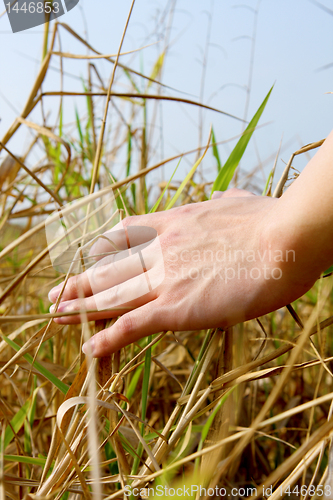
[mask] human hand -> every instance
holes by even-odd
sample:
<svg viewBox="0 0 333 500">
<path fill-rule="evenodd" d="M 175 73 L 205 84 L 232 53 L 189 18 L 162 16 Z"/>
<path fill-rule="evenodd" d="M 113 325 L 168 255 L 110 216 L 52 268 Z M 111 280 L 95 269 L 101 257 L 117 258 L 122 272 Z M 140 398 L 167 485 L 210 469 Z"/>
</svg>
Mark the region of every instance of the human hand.
<svg viewBox="0 0 333 500">
<path fill-rule="evenodd" d="M 169 211 L 126 218 L 105 235 L 121 249 L 126 252 L 129 232 L 132 237 L 131 246 L 134 254 L 120 260 L 113 256 L 102 258 L 91 268 L 80 275 L 69 278 L 63 294 L 57 312 L 78 312 L 78 315 L 55 318 L 56 323 L 72 324 L 81 322 L 80 311 L 99 310 L 86 315 L 88 320 L 117 317 L 120 313 L 119 306 L 124 306 L 123 314 L 112 326 L 96 334 L 89 342 L 94 357 L 105 356 L 145 336 L 168 330 L 177 331 L 202 329 L 216 327 L 226 328 L 237 323 L 263 315 L 296 299 L 311 287 L 315 278 L 304 279 L 297 268 L 287 231 L 280 232 L 278 205 L 280 200 L 257 196 L 244 190 L 231 189 L 223 193 L 215 193 L 211 201 L 177 207 Z M 113 246 L 104 239 L 99 239 L 90 252 L 98 255 L 115 250 Z M 54 303 L 61 290 L 61 284 L 49 293 L 50 300 Z M 147 273 L 143 271 L 138 250 L 142 252 Z M 159 285 L 147 287 L 147 274 L 150 283 Z M 85 343 L 84 352 L 89 347 Z"/>
</svg>

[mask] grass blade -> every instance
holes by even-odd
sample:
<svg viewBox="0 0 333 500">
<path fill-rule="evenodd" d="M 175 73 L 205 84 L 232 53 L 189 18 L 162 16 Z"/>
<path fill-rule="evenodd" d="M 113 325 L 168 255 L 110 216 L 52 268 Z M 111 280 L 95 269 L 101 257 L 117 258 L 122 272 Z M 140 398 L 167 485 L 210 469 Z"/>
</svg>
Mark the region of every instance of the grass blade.
<svg viewBox="0 0 333 500">
<path fill-rule="evenodd" d="M 331 266 L 322 274 L 326 275 L 332 273 L 333 273 L 333 265 Z"/>
<path fill-rule="evenodd" d="M 212 195 L 214 191 L 225 191 L 228 187 L 236 169 L 243 155 L 255 129 L 262 114 L 265 108 L 273 88 L 273 86 L 268 93 L 260 106 L 250 122 L 248 126 L 234 148 L 229 157 L 217 176 L 213 185 L 211 195 Z"/>
<path fill-rule="evenodd" d="M 12 455 L 4 455 L 4 460 L 20 463 L 24 463 L 30 465 L 44 466 L 45 464 L 46 459 L 42 457 L 38 458 L 28 456 Z"/>
<path fill-rule="evenodd" d="M 198 447 L 198 451 L 199 451 L 203 448 L 205 440 L 207 437 L 212 424 L 217 413 L 228 398 L 233 391 L 237 386 L 234 386 L 228 391 L 223 395 L 216 405 L 214 409 L 211 413 L 203 427 L 200 440 Z M 199 466 L 200 461 L 200 457 L 197 457 L 195 465 L 196 469 L 196 471 Z"/>
<path fill-rule="evenodd" d="M 217 169 L 219 173 L 222 167 L 222 166 L 216 142 L 215 134 L 212 126 L 212 151 L 217 163 Z"/>
<path fill-rule="evenodd" d="M 11 420 L 10 425 L 6 428 L 4 440 L 4 446 L 3 450 L 5 450 L 10 443 L 14 436 L 14 433 L 17 434 L 23 425 L 27 417 L 31 405 L 31 401 L 29 398 L 22 407 Z"/>
<path fill-rule="evenodd" d="M 164 60 L 165 52 L 162 52 L 159 56 L 153 68 L 152 72 L 150 76 L 150 80 L 148 81 L 147 90 L 148 91 L 151 86 L 153 82 L 159 75 L 163 66 Z"/>
<path fill-rule="evenodd" d="M 158 200 L 157 201 L 150 211 L 149 213 L 155 213 L 160 204 L 164 195 L 168 188 L 179 166 L 182 158 L 181 157 L 172 175 L 166 185 Z"/>
<path fill-rule="evenodd" d="M 24 354 L 24 359 L 36 368 L 40 373 L 60 390 L 64 394 L 66 394 L 69 388 L 67 384 L 66 384 L 60 380 L 53 374 L 43 366 L 37 361 L 33 362 L 33 357 L 29 354 Z M 18 352 L 21 348 L 20 346 L 10 339 L 4 335 L 1 335 L 4 341 L 11 347 Z"/>
<path fill-rule="evenodd" d="M 185 187 L 192 178 L 197 168 L 203 159 L 209 147 L 210 141 L 211 141 L 212 129 L 210 129 L 209 138 L 206 148 L 203 154 L 195 163 L 181 184 L 173 197 L 170 201 L 165 209 L 166 210 L 168 210 L 173 207 L 183 191 Z"/>
<path fill-rule="evenodd" d="M 145 421 L 146 417 L 149 389 L 149 383 L 151 367 L 151 348 L 148 348 L 145 354 L 145 358 L 143 379 L 142 390 L 142 410 L 141 417 L 142 421 Z M 132 469 L 132 473 L 136 474 L 139 466 L 140 460 L 143 450 L 143 446 L 140 441 L 137 451 L 137 456 L 135 457 Z M 144 436 L 145 427 L 143 423 L 141 426 L 141 436 Z M 147 346 L 152 342 L 152 336 L 148 336 L 147 341 Z"/>
</svg>

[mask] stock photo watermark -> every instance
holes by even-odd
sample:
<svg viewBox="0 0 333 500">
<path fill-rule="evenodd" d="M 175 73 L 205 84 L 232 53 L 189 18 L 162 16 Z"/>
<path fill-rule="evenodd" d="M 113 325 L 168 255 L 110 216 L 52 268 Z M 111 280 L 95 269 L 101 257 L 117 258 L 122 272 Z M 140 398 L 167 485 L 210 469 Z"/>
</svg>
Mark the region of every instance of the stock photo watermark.
<svg viewBox="0 0 333 500">
<path fill-rule="evenodd" d="M 258 496 L 267 498 L 273 495 L 273 486 L 262 485 L 260 488 L 248 486 L 244 487 L 234 487 L 230 489 L 218 486 L 205 488 L 200 485 L 193 484 L 189 486 L 183 486 L 174 488 L 164 485 L 159 485 L 154 488 L 133 488 L 129 485 L 126 485 L 124 493 L 126 497 L 139 497 L 144 499 L 160 497 L 167 498 L 171 497 L 182 498 L 194 498 L 197 494 L 200 498 L 204 497 L 225 498 L 247 498 L 253 496 Z M 332 489 L 330 485 L 310 485 L 312 486 L 302 485 L 300 488 L 298 485 L 290 486 L 278 486 L 274 491 L 274 493 L 282 497 L 297 496 L 322 497 L 331 498 Z"/>
<path fill-rule="evenodd" d="M 221 245 L 221 248 L 215 252 L 209 249 L 191 251 L 186 249 L 182 250 L 179 254 L 175 248 L 169 248 L 167 254 L 170 265 L 169 270 L 169 277 L 173 279 L 204 279 L 209 280 L 214 279 L 218 279 L 222 281 L 226 284 L 231 281 L 236 280 L 278 280 L 282 278 L 283 274 L 280 263 L 287 262 L 295 262 L 296 258 L 295 251 L 290 249 L 285 251 L 269 248 L 261 251 L 257 250 L 249 250 L 235 249 L 230 246 L 225 245 Z"/>
<path fill-rule="evenodd" d="M 13 34 L 14 33 L 20 32 L 46 23 L 62 16 L 71 10 L 79 4 L 80 0 L 53 0 L 49 1 L 45 0 L 3 0 L 4 4 L 10 23 Z"/>
</svg>

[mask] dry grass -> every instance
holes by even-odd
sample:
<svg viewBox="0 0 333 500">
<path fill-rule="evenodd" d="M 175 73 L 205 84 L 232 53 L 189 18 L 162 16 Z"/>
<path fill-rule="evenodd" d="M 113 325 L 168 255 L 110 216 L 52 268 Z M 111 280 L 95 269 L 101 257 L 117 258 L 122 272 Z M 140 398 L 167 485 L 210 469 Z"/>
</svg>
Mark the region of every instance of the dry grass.
<svg viewBox="0 0 333 500">
<path fill-rule="evenodd" d="M 61 89 L 51 94 L 59 96 L 59 110 L 56 122 L 50 125 L 46 113 L 50 92 L 42 92 L 51 61 L 69 57 L 79 57 L 54 49 L 63 29 L 67 30 L 87 48 L 87 43 L 67 26 L 59 22 L 49 36 L 49 47 L 26 105 L 0 143 L 8 154 L 0 168 L 1 199 L 0 368 L 1 385 L 0 408 L 0 499 L 99 499 L 123 498 L 126 487 L 193 485 L 225 487 L 229 494 L 233 487 L 258 487 L 258 496 L 262 496 L 262 484 L 272 487 L 272 499 L 281 497 L 280 488 L 317 484 L 333 481 L 327 467 L 332 430 L 332 359 L 329 355 L 333 344 L 332 277 L 322 278 L 309 293 L 290 308 L 277 311 L 258 321 L 253 320 L 227 331 L 165 332 L 126 348 L 111 357 L 93 361 L 81 354 L 83 338 L 101 329 L 104 323 L 61 327 L 52 322 L 47 294 L 52 286 L 64 279 L 51 265 L 45 238 L 44 221 L 57 202 L 62 205 L 98 190 L 112 190 L 129 214 L 148 212 L 156 201 L 151 199 L 148 173 L 177 159 L 168 159 L 148 168 L 150 150 L 145 113 L 148 98 L 161 99 L 158 82 L 164 59 L 160 57 L 148 78 L 118 64 L 118 56 L 100 56 L 113 64 L 109 86 L 104 84 L 95 65 L 90 61 L 85 89 L 76 91 L 87 103 L 87 114 L 72 124 L 62 124 L 62 111 L 67 94 Z M 209 187 L 206 182 L 191 179 L 179 194 L 178 203 L 193 203 L 207 199 Z M 31 146 L 19 159 L 5 146 L 21 126 L 31 132 Z M 111 133 L 106 131 L 109 105 L 119 115 Z M 158 209 L 167 207 L 178 185 L 170 184 Z M 37 106 L 42 106 L 44 119 L 40 125 L 30 121 L 29 116 Z M 112 90 L 117 77 L 127 80 L 128 91 L 120 93 Z M 114 178 L 113 167 L 116 160 L 126 166 L 121 180 Z M 27 167 L 31 152 L 37 150 L 39 159 L 35 165 Z M 145 92 L 138 92 L 134 77 L 145 83 Z M 274 194 L 279 195 L 288 177 L 287 171 Z M 96 116 L 104 114 L 102 128 L 96 127 Z M 137 159 L 140 168 L 133 174 L 132 159 Z M 146 95 L 152 85 L 157 89 L 155 94 Z"/>
</svg>

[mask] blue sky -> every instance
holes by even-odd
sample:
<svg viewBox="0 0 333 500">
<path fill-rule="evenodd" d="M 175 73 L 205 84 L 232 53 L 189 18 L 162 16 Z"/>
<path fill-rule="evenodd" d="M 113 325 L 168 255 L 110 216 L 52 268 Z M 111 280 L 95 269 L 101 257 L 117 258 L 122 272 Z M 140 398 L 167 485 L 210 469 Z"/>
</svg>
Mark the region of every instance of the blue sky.
<svg viewBox="0 0 333 500">
<path fill-rule="evenodd" d="M 258 185 L 263 182 L 274 162 L 274 157 L 282 139 L 282 149 L 277 167 L 279 173 L 292 153 L 302 145 L 324 138 L 332 128 L 333 95 L 327 93 L 333 90 L 333 66 L 325 70 L 319 69 L 333 62 L 333 17 L 309 0 L 261 0 L 259 8 L 248 119 L 252 116 L 273 84 L 274 90 L 260 123 L 266 125 L 256 132 L 242 163 L 245 172 L 263 164 L 257 177 Z M 202 77 L 202 65 L 211 15 L 211 24 L 203 102 L 243 118 L 246 99 L 244 88 L 248 84 L 254 16 L 253 10 L 258 6 L 258 0 L 177 0 L 170 35 L 170 45 L 163 73 L 163 83 L 188 94 L 192 100 L 199 100 Z M 5 15 L 0 18 L 0 137 L 4 134 L 16 115 L 12 107 L 21 112 L 39 68 L 43 31 L 41 27 L 15 34 L 11 34 L 8 20 Z M 89 43 L 102 53 L 116 53 L 130 5 L 130 0 L 81 0 L 80 5 L 58 20 L 65 22 L 83 36 L 88 34 Z M 142 56 L 126 56 L 122 61 L 149 74 L 162 48 L 166 22 L 162 23 L 160 13 L 173 2 L 161 0 L 136 0 L 123 50 L 131 50 L 160 39 L 158 44 L 142 51 Z M 156 154 L 151 156 L 151 161 L 197 147 L 199 138 L 199 110 L 190 106 L 165 103 L 163 107 L 163 148 L 156 137 Z M 242 127 L 239 122 L 212 112 L 203 112 L 202 142 L 208 139 L 209 124 L 213 124 L 217 140 L 225 140 L 241 132 Z M 64 51 L 85 53 L 84 49 L 67 34 L 62 33 L 62 47 Z M 77 77 L 86 75 L 85 64 L 67 60 L 64 69 Z M 52 90 L 59 88 L 59 74 L 50 72 L 45 88 Z M 112 66 L 102 60 L 97 67 L 107 82 L 111 74 Z M 17 154 L 27 141 L 23 132 L 10 145 Z M 214 174 L 214 161 L 211 155 L 204 163 L 208 178 Z M 65 78 L 65 89 L 80 89 L 80 82 L 72 78 Z M 74 101 L 67 98 L 66 107 L 69 120 L 74 114 Z M 226 159 L 234 143 L 219 148 L 222 160 Z M 306 163 L 306 156 L 297 160 L 295 164 L 300 170 Z M 183 163 L 180 178 L 190 167 L 190 163 Z M 164 94 L 183 96 L 180 92 L 165 90 Z M 148 120 L 153 116 L 154 109 L 152 104 L 148 109 Z M 323 5 L 330 7 L 329 0 L 321 0 Z M 125 85 L 120 79 L 117 89 Z M 74 100 L 79 109 L 82 102 Z"/>
</svg>

